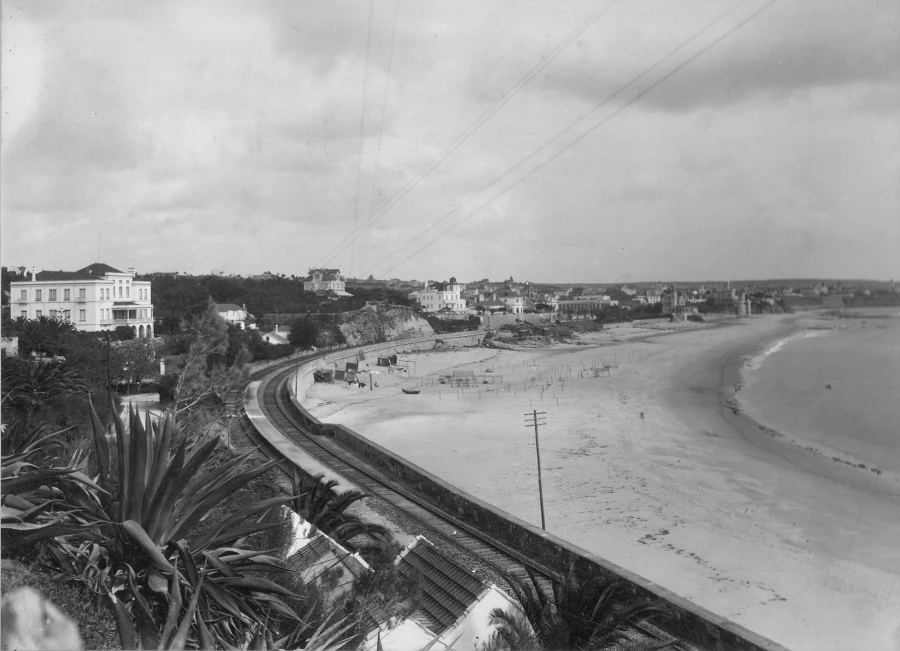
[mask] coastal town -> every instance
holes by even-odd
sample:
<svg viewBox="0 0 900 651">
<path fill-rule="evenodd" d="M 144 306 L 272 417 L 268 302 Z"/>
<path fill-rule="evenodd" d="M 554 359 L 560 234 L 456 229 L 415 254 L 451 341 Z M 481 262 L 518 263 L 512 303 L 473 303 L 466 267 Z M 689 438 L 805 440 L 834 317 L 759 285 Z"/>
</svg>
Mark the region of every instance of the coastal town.
<svg viewBox="0 0 900 651">
<path fill-rule="evenodd" d="M 165 428 L 172 413 L 187 428 L 202 428 L 235 454 L 284 439 L 263 410 L 275 407 L 251 378 L 284 368 L 293 369 L 284 387 L 312 431 L 340 422 L 343 455 L 374 442 L 389 443 L 397 464 L 413 463 L 467 492 L 486 497 L 503 510 L 468 516 L 500 522 L 520 517 L 525 536 L 534 523 L 593 549 L 596 530 L 560 525 L 560 485 L 553 464 L 564 463 L 576 474 L 593 471 L 561 456 L 551 435 L 546 487 L 533 497 L 533 462 L 516 450 L 515 437 L 503 433 L 508 411 L 534 410 L 535 437 L 545 408 L 553 408 L 554 428 L 576 432 L 586 405 L 635 402 L 593 433 L 613 441 L 636 436 L 634 428 L 651 424 L 657 433 L 685 435 L 659 412 L 656 396 L 670 390 L 656 383 L 682 367 L 702 368 L 710 362 L 689 338 L 671 350 L 653 337 L 676 332 L 725 345 L 771 337 L 802 319 L 900 306 L 893 282 L 828 280 L 550 284 L 524 281 L 386 280 L 346 278 L 337 268 L 314 268 L 303 276 L 147 273 L 97 262 L 75 271 L 3 268 L 3 324 L 4 422 L 13 426 L 40 403 L 55 423 L 82 421 L 70 407 L 32 397 L 22 376 L 70 377 L 64 395 L 107 396 L 106 419 L 114 409 L 127 419 L 133 409 Z M 496 612 L 521 613 L 529 597 L 513 568 L 477 561 L 461 563 L 458 551 L 429 526 L 411 524 L 384 502 L 363 497 L 376 488 L 323 462 L 302 447 L 287 449 L 278 452 L 307 478 L 272 476 L 274 492 L 257 496 L 310 492 L 336 496 L 361 489 L 334 529 L 303 505 L 285 512 L 291 533 L 282 556 L 292 578 L 284 585 L 352 609 L 350 636 L 359 648 L 486 648 L 507 635 L 535 635 L 536 620 L 517 632 L 497 626 Z M 615 630 L 633 640 L 672 642 L 678 648 L 707 648 L 707 637 L 682 634 L 663 617 Z M 361 585 L 379 576 L 404 586 L 380 615 L 355 610 Z M 627 482 L 613 504 L 609 527 L 646 547 L 661 535 L 631 522 Z M 773 431 L 738 391 L 753 379 L 734 369 L 742 384 L 734 384 L 726 404 L 763 432 Z M 479 467 L 497 449 L 508 449 L 508 465 L 483 475 L 459 470 L 459 446 L 471 467 Z M 818 456 L 881 478 L 884 466 L 819 451 Z M 664 607 L 678 618 L 713 618 L 693 604 L 668 597 Z M 757 587 L 714 602 L 698 597 L 708 607 L 747 608 Z M 641 474 L 653 467 L 628 461 L 612 450 L 605 467 Z M 719 572 L 751 577 L 749 586 L 765 586 L 767 578 L 719 563 Z M 681 583 L 668 572 L 650 572 L 650 579 L 680 590 Z M 381 554 L 395 559 L 387 576 L 369 547 L 376 542 Z M 432 436 L 424 439 L 406 423 L 428 418 Z M 675 500 L 662 510 L 688 514 L 692 508 Z M 771 623 L 780 622 L 763 601 L 755 607 Z M 422 497 L 444 500 L 415 480 Z M 665 515 L 654 525 L 666 532 L 673 516 Z M 647 603 L 663 604 L 651 588 Z M 749 330 L 720 327 L 754 323 Z M 725 461 L 733 452 L 724 449 L 716 453 Z M 485 522 L 491 535 L 509 540 Z M 539 556 L 537 546 L 519 552 Z M 611 560 L 629 566 L 610 549 Z M 412 602 L 415 616 L 401 614 Z M 256 452 L 260 464 L 272 454 Z M 616 576 L 633 581 L 625 568 Z M 759 631 L 757 619 L 743 617 Z"/>
<path fill-rule="evenodd" d="M 0 649 L 334 651 L 900 651 L 900 131 L 900 12 L 881 0 L 717 0 L 619 2 L 206 0 L 2 2 L 0 76 Z"/>
</svg>

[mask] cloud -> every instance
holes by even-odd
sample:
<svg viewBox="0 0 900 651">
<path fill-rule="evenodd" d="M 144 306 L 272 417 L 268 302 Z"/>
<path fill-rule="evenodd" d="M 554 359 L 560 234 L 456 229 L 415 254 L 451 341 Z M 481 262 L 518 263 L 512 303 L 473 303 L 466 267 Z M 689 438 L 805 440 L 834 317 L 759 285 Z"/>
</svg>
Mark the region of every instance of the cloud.
<svg viewBox="0 0 900 651">
<path fill-rule="evenodd" d="M 746 101 L 774 101 L 811 88 L 866 84 L 897 83 L 900 72 L 895 62 L 900 59 L 900 42 L 896 37 L 899 10 L 894 5 L 873 0 L 856 4 L 853 11 L 846 11 L 846 5 L 830 0 L 820 3 L 778 3 L 731 35 L 725 33 L 764 4 L 751 1 L 660 65 L 621 96 L 617 103 L 622 103 L 719 38 L 723 39 L 640 99 L 640 107 L 670 111 L 686 111 L 701 107 L 724 107 Z M 601 101 L 639 75 L 724 12 L 717 4 L 715 13 L 693 16 L 693 25 L 677 20 L 651 44 L 630 24 L 629 42 L 619 33 L 613 45 L 594 47 L 585 58 L 566 61 L 543 78 L 537 88 L 570 95 L 592 103 Z"/>
<path fill-rule="evenodd" d="M 888 251 L 899 235 L 883 226 L 898 210 L 898 102 L 896 10 L 883 3 L 783 1 L 619 114 L 613 114 L 636 90 L 588 118 L 585 128 L 609 120 L 549 163 L 581 130 L 539 147 L 725 8 L 709 1 L 615 3 L 552 61 L 548 57 L 600 6 L 496 0 L 480 3 L 403 2 L 389 3 L 369 3 L 210 0 L 194 2 L 27 3 L 21 10 L 4 6 L 3 38 L 14 50 L 3 58 L 3 260 L 77 269 L 97 257 L 98 240 L 107 262 L 140 268 L 251 271 L 272 268 L 299 274 L 341 246 L 332 263 L 351 273 L 383 272 L 408 277 L 518 277 L 572 279 L 709 274 L 767 275 L 779 259 L 800 268 L 844 266 L 873 274 L 900 274 Z M 407 187 L 465 130 L 542 60 L 550 64 L 411 190 Z M 774 253 L 744 258 L 724 253 L 738 242 L 766 242 Z M 828 256 L 841 242 L 870 241 L 871 252 L 839 260 Z M 747 0 L 727 23 L 761 5 L 761 0 Z M 472 211 L 506 187 L 513 187 L 471 215 Z M 355 226 L 363 235 L 347 245 Z"/>
</svg>

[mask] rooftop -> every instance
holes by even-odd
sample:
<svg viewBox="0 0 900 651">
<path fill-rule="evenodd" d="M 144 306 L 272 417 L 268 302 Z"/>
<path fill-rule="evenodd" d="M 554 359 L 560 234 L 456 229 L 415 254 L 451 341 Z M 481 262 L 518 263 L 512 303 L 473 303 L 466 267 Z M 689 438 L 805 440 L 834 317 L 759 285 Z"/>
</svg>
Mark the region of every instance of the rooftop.
<svg viewBox="0 0 900 651">
<path fill-rule="evenodd" d="M 485 584 L 472 572 L 444 556 L 425 537 L 420 536 L 404 551 L 398 563 L 398 569 L 402 576 L 412 579 L 420 578 L 421 591 L 420 610 L 426 617 L 435 633 L 440 635 L 454 624 L 478 598 L 486 588 Z"/>
<path fill-rule="evenodd" d="M 39 281 L 88 280 L 100 278 L 109 273 L 124 273 L 119 270 L 112 267 L 104 263 L 95 263 L 77 271 L 42 271 L 35 274 L 35 279 Z"/>
</svg>

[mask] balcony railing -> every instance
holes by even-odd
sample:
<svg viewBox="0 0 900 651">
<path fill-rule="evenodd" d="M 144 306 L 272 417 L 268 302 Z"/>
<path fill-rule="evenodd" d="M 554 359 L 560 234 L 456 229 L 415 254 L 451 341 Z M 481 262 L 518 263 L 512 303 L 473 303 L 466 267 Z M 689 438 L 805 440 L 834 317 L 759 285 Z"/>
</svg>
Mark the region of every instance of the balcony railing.
<svg viewBox="0 0 900 651">
<path fill-rule="evenodd" d="M 73 300 L 77 303 L 86 303 L 88 299 L 87 298 L 87 297 L 79 296 Z"/>
<path fill-rule="evenodd" d="M 22 304 L 28 303 L 29 302 L 27 298 L 17 298 L 16 300 L 15 298 L 15 303 Z"/>
<path fill-rule="evenodd" d="M 152 318 L 142 318 L 137 317 L 133 318 L 124 318 L 104 319 L 100 319 L 99 323 L 102 325 L 144 325 L 152 323 Z"/>
</svg>

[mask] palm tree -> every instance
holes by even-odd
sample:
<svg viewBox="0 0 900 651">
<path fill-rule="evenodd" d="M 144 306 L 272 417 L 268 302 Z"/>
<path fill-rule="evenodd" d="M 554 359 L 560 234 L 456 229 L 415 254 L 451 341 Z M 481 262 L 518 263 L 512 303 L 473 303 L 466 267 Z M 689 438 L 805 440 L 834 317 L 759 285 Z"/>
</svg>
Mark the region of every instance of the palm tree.
<svg viewBox="0 0 900 651">
<path fill-rule="evenodd" d="M 294 510 L 306 520 L 336 541 L 352 550 L 356 550 L 360 546 L 354 546 L 350 541 L 358 536 L 365 535 L 379 539 L 391 537 L 389 530 L 383 526 L 366 522 L 353 513 L 348 513 L 347 509 L 353 504 L 365 498 L 365 494 L 357 490 L 349 490 L 338 493 L 334 490 L 338 483 L 335 479 L 324 481 L 324 475 L 320 474 L 310 478 L 301 477 L 295 468 L 292 475 L 293 493 L 298 496 L 293 501 Z"/>
<path fill-rule="evenodd" d="M 33 360 L 18 358 L 9 358 L 2 364 L 2 407 L 22 412 L 31 412 L 44 408 L 50 401 L 63 396 L 84 393 L 86 389 L 84 378 L 80 373 L 64 362 L 39 363 Z"/>
<path fill-rule="evenodd" d="M 642 639 L 634 629 L 634 625 L 657 616 L 667 615 L 668 611 L 661 603 L 629 593 L 626 583 L 592 571 L 579 577 L 571 567 L 566 573 L 546 586 L 529 570 L 529 580 L 513 577 L 506 578 L 514 597 L 522 610 L 521 614 L 496 609 L 491 612 L 492 622 L 498 629 L 485 648 L 494 651 L 505 649 L 543 649 L 547 651 L 562 649 L 622 650 L 659 649 L 667 647 L 670 643 Z"/>
</svg>

